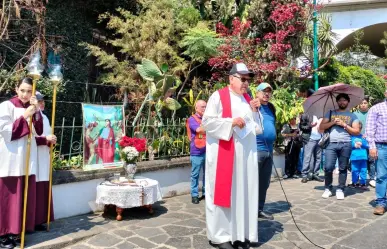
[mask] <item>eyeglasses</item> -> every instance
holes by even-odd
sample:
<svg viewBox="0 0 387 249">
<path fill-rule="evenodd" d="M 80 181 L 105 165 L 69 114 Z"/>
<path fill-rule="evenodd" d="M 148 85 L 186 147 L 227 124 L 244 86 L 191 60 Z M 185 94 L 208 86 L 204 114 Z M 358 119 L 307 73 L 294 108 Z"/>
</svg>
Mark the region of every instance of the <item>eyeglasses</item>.
<svg viewBox="0 0 387 249">
<path fill-rule="evenodd" d="M 263 94 L 268 95 L 272 95 L 273 94 L 272 91 L 262 91 Z"/>
<path fill-rule="evenodd" d="M 245 78 L 235 75 L 232 76 L 238 78 L 242 81 L 240 82 L 246 83 L 250 83 L 248 82 L 252 79 L 248 78 Z"/>
</svg>

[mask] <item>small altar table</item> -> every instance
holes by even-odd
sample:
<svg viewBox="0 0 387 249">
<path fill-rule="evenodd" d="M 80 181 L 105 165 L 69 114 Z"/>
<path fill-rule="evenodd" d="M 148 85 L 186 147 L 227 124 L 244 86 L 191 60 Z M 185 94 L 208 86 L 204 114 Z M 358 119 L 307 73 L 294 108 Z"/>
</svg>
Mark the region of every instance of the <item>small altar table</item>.
<svg viewBox="0 0 387 249">
<path fill-rule="evenodd" d="M 103 182 L 97 186 L 97 194 L 96 203 L 99 205 L 105 205 L 104 209 L 106 213 L 108 207 L 114 205 L 116 208 L 117 215 L 116 220 L 122 220 L 122 214 L 123 210 L 127 208 L 140 207 L 146 207 L 149 211 L 149 213 L 153 214 L 152 204 L 158 201 L 162 200 L 162 195 L 160 187 L 158 181 L 151 179 L 147 178 L 135 177 L 135 183 L 127 184 L 115 184 L 108 181 Z"/>
</svg>

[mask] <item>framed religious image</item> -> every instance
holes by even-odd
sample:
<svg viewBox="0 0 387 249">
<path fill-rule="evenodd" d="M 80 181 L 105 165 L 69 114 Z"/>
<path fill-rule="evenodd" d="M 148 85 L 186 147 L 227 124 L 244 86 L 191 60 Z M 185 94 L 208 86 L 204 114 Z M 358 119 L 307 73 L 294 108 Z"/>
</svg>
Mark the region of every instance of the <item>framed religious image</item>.
<svg viewBox="0 0 387 249">
<path fill-rule="evenodd" d="M 118 143 L 125 131 L 124 110 L 122 105 L 102 105 L 82 104 L 83 116 L 83 161 L 83 170 L 90 170 L 108 168 L 121 167 L 123 166 L 118 149 L 119 149 Z"/>
</svg>

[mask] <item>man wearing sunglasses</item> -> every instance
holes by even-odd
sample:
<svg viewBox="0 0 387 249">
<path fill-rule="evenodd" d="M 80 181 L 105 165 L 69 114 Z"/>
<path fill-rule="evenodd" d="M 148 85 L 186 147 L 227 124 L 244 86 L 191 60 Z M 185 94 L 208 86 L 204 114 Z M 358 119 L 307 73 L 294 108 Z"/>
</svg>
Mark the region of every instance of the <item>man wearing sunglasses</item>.
<svg viewBox="0 0 387 249">
<path fill-rule="evenodd" d="M 230 85 L 213 93 L 209 99 L 201 124 L 206 132 L 206 161 L 205 170 L 207 235 L 211 245 L 220 249 L 233 249 L 233 243 L 237 241 L 246 244 L 258 243 L 258 229 L 257 225 L 258 213 L 258 177 L 256 135 L 262 133 L 261 118 L 258 109 L 260 104 L 259 100 L 251 100 L 247 92 L 250 81 L 253 75 L 244 63 L 236 63 L 231 70 L 229 78 Z"/>
</svg>

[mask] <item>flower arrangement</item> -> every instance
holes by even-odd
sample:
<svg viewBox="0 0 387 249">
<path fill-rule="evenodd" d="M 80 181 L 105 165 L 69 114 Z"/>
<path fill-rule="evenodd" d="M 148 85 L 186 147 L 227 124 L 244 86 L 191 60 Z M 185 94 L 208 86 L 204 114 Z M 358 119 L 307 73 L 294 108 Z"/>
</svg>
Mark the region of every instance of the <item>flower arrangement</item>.
<svg viewBox="0 0 387 249">
<path fill-rule="evenodd" d="M 141 153 L 146 151 L 146 139 L 134 138 L 124 136 L 120 139 L 119 143 L 120 149 L 120 155 L 123 160 L 128 164 L 132 164 L 136 162 L 140 154 Z"/>
</svg>

